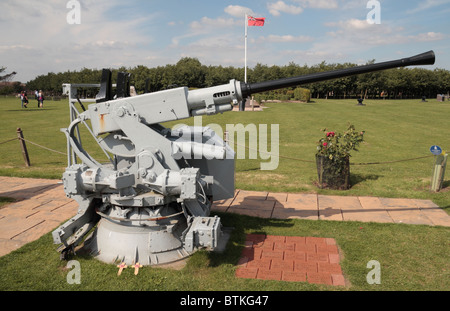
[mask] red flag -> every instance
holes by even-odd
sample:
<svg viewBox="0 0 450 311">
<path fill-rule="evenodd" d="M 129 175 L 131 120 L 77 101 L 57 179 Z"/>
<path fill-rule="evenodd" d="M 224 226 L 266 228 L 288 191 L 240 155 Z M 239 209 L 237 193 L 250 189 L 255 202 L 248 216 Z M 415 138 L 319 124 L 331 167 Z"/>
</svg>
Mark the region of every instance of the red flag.
<svg viewBox="0 0 450 311">
<path fill-rule="evenodd" d="M 248 16 L 248 26 L 264 26 L 265 20 L 265 18 L 257 18 L 250 16 Z"/>
</svg>

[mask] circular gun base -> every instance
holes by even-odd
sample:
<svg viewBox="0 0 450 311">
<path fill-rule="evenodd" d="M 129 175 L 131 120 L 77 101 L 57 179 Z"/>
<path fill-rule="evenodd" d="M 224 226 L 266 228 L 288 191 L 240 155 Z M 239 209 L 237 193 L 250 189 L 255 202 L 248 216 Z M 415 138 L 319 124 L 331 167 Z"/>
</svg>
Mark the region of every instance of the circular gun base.
<svg viewBox="0 0 450 311">
<path fill-rule="evenodd" d="M 98 226 L 89 242 L 83 247 L 99 260 L 106 263 L 124 263 L 128 265 L 134 264 L 138 262 L 145 266 L 149 266 L 164 265 L 182 260 L 190 256 L 194 251 L 189 252 L 185 249 L 181 240 L 181 236 L 183 232 L 187 227 L 186 221 L 182 215 L 176 225 L 169 229 L 162 226 L 151 227 L 147 226 L 135 226 L 125 225 L 103 218 L 99 222 Z"/>
</svg>

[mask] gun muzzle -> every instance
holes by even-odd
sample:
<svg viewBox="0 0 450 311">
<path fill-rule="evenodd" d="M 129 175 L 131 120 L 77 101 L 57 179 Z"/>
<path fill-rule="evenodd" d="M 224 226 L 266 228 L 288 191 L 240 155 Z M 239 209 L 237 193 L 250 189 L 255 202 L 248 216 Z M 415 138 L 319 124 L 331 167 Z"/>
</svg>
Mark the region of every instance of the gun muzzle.
<svg viewBox="0 0 450 311">
<path fill-rule="evenodd" d="M 317 82 L 344 77 L 349 76 L 400 67 L 423 65 L 433 65 L 435 62 L 435 53 L 432 51 L 428 51 L 411 57 L 390 61 L 366 65 L 337 70 L 306 75 L 256 83 L 249 84 L 241 82 L 241 87 L 243 98 L 246 98 L 252 94 L 289 87 L 297 86 Z"/>
</svg>

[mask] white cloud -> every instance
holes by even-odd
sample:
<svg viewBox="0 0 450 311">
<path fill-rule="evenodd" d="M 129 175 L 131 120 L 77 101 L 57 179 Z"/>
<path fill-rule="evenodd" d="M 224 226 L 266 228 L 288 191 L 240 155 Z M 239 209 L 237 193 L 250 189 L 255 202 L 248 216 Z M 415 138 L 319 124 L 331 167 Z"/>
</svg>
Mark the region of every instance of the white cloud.
<svg viewBox="0 0 450 311">
<path fill-rule="evenodd" d="M 269 3 L 268 2 L 267 7 L 270 13 L 271 14 L 275 16 L 280 16 L 282 12 L 283 13 L 286 13 L 295 15 L 299 14 L 303 12 L 303 8 L 298 6 L 286 4 L 284 1 L 278 1 L 274 3 Z"/>
<path fill-rule="evenodd" d="M 413 9 L 407 11 L 408 14 L 418 13 L 419 12 L 445 4 L 450 4 L 450 0 L 424 0 L 426 1 L 421 1 L 417 7 Z"/>
<path fill-rule="evenodd" d="M 178 36 L 172 37 L 172 47 L 179 47 L 181 40 L 193 38 L 199 36 L 203 36 L 213 34 L 217 37 L 221 37 L 220 33 L 222 30 L 231 28 L 237 26 L 243 26 L 243 20 L 238 20 L 231 18 L 225 18 L 221 17 L 213 19 L 208 17 L 202 17 L 200 20 L 191 22 L 189 28 L 187 32 Z"/>
<path fill-rule="evenodd" d="M 16 79 L 25 82 L 30 80 L 37 76 L 49 72 L 59 72 L 67 70 L 78 70 L 84 67 L 91 68 L 111 67 L 117 64 L 132 66 L 144 58 L 145 52 L 141 47 L 151 43 L 151 37 L 141 34 L 144 29 L 140 26 L 154 17 L 150 15 L 139 15 L 132 19 L 117 20 L 105 15 L 105 12 L 113 12 L 115 7 L 122 4 L 119 0 L 114 0 L 103 2 L 88 0 L 81 1 L 81 25 L 68 25 L 66 17 L 70 10 L 66 8 L 67 1 L 47 0 L 38 1 L 28 0 L 15 1 L 1 0 L 0 5 L 0 10 L 2 14 L 0 21 L 2 44 L 0 51 L 1 64 L 17 72 Z"/>
<path fill-rule="evenodd" d="M 190 24 L 190 28 L 194 30 L 204 30 L 209 32 L 212 30 L 211 27 L 216 28 L 231 27 L 235 26 L 239 23 L 240 26 L 244 23 L 234 20 L 236 19 L 230 18 L 224 18 L 218 17 L 220 18 L 212 19 L 207 17 L 203 17 L 200 21 L 195 21 Z"/>
<path fill-rule="evenodd" d="M 426 32 L 428 33 L 423 33 L 415 35 L 409 36 L 407 37 L 412 41 L 427 42 L 432 41 L 436 41 L 443 40 L 449 37 L 450 36 L 441 33 L 431 32 Z"/>
<path fill-rule="evenodd" d="M 378 31 L 382 30 L 384 32 L 390 32 L 389 28 L 386 23 L 379 25 L 369 24 L 366 20 L 362 20 L 351 18 L 353 19 L 344 20 L 336 22 L 331 22 L 325 23 L 325 26 L 332 27 L 336 29 L 339 29 L 347 31 L 359 31 L 374 30 Z"/>
<path fill-rule="evenodd" d="M 260 38 L 261 41 L 271 42 L 278 43 L 284 43 L 297 42 L 295 43 L 309 42 L 315 40 L 311 37 L 307 36 L 303 36 L 283 35 L 268 35 L 270 36 Z"/>
<path fill-rule="evenodd" d="M 337 0 L 293 0 L 294 2 L 302 4 L 303 7 L 306 7 L 320 9 L 334 9 L 338 7 L 338 3 Z"/>
<path fill-rule="evenodd" d="M 245 14 L 251 15 L 255 15 L 255 14 L 252 9 L 245 7 L 237 5 L 228 5 L 224 10 L 226 13 L 234 17 L 241 18 L 242 18 L 246 15 Z"/>
<path fill-rule="evenodd" d="M 362 42 L 367 45 L 377 45 L 400 44 L 415 42 L 439 41 L 449 37 L 449 36 L 439 32 L 432 32 L 420 33 L 412 35 L 405 33 L 405 27 L 394 27 L 389 22 L 385 22 L 379 25 L 370 24 L 365 20 L 349 19 L 343 21 L 326 23 L 325 26 L 334 28 L 334 31 L 328 32 L 328 36 L 345 40 L 347 39 L 354 42 Z"/>
</svg>

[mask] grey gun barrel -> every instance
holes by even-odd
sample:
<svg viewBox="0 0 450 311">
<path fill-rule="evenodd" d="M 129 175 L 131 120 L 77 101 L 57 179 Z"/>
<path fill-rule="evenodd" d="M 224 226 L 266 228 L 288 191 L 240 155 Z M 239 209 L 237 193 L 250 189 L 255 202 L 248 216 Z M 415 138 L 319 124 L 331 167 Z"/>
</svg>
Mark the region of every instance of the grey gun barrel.
<svg viewBox="0 0 450 311">
<path fill-rule="evenodd" d="M 243 98 L 246 98 L 252 94 L 289 87 L 302 85 L 317 82 L 354 75 L 401 67 L 420 65 L 433 65 L 435 62 L 435 54 L 432 50 L 427 52 L 410 57 L 401 59 L 366 65 L 331 71 L 317 73 L 301 76 L 286 78 L 275 80 L 249 84 L 241 82 L 241 91 Z"/>
</svg>

